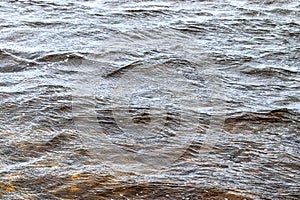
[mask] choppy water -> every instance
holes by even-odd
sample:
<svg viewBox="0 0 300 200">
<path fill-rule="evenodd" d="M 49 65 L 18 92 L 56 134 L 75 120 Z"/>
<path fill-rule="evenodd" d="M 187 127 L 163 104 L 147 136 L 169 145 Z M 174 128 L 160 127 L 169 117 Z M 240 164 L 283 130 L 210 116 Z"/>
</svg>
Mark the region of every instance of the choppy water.
<svg viewBox="0 0 300 200">
<path fill-rule="evenodd" d="M 273 0 L 165 1 L 39 0 L 2 0 L 0 4 L 0 189 L 0 199 L 227 199 L 300 199 L 300 125 L 300 2 L 296 0 Z"/>
</svg>

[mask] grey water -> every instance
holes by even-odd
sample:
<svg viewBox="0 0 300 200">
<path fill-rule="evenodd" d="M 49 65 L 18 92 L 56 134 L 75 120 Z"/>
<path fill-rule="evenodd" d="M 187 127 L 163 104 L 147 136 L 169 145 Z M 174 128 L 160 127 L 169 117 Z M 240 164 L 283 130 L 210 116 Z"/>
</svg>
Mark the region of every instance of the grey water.
<svg viewBox="0 0 300 200">
<path fill-rule="evenodd" d="M 208 0 L 190 1 L 168 0 L 144 1 L 112 0 L 1 0 L 0 5 L 0 199 L 300 199 L 300 10 L 300 2 L 296 0 Z"/>
</svg>

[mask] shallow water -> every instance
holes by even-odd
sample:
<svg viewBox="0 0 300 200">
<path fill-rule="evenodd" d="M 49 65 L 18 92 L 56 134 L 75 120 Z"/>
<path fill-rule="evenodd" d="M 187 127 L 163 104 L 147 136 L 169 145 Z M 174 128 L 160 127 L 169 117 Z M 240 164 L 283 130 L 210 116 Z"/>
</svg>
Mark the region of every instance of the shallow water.
<svg viewBox="0 0 300 200">
<path fill-rule="evenodd" d="M 18 0 L 5 0 L 0 2 L 0 181 L 0 199 L 7 199 L 299 199 L 300 189 L 300 125 L 300 23 L 300 1 L 294 0 L 258 1 L 254 0 L 230 1 L 150 1 Z"/>
</svg>

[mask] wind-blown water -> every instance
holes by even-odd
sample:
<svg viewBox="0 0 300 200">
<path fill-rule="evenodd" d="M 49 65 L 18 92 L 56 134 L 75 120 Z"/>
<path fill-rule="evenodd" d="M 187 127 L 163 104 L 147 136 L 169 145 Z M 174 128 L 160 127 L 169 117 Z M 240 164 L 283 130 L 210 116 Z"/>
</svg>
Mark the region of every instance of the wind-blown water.
<svg viewBox="0 0 300 200">
<path fill-rule="evenodd" d="M 91 1 L 77 0 L 2 0 L 0 6 L 0 199 L 7 199 L 299 199 L 300 189 L 300 45 L 300 4 L 299 0 L 183 1 L 111 1 L 95 0 Z"/>
</svg>

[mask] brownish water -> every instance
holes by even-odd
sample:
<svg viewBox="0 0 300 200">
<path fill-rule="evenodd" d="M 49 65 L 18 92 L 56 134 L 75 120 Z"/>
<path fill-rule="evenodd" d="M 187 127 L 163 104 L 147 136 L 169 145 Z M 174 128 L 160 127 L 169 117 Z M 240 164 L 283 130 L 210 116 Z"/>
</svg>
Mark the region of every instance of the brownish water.
<svg viewBox="0 0 300 200">
<path fill-rule="evenodd" d="M 150 1 L 18 0 L 2 0 L 0 4 L 0 181 L 0 199 L 300 199 L 300 193 L 300 46 L 300 1 L 294 0 L 256 1 L 252 0 L 184 1 Z"/>
</svg>

